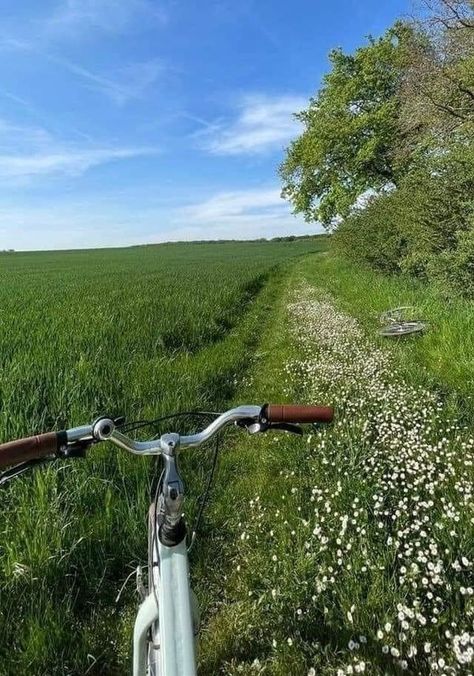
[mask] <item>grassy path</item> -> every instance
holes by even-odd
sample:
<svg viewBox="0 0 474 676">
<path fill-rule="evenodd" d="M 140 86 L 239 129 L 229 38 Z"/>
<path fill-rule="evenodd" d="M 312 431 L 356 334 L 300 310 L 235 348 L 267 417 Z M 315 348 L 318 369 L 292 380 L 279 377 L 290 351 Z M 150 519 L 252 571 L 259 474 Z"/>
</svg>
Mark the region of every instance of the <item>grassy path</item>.
<svg viewBox="0 0 474 676">
<path fill-rule="evenodd" d="M 318 271 L 315 259 L 312 268 L 307 260 L 296 268 L 263 341 L 261 365 L 247 389 L 253 398 L 329 402 L 337 407 L 337 422 L 332 428 L 319 430 L 304 441 L 281 437 L 246 440 L 222 459 L 226 476 L 233 471 L 233 482 L 220 485 L 207 526 L 224 526 L 229 537 L 222 544 L 225 564 L 207 579 L 221 588 L 218 601 L 209 600 L 201 659 L 201 673 L 248 674 L 325 674 L 380 673 L 447 674 L 470 673 L 474 654 L 474 536 L 474 438 L 455 412 L 453 401 L 427 386 L 431 375 L 410 378 L 410 371 L 401 366 L 397 353 L 376 342 L 358 321 L 338 308 L 335 298 L 312 282 Z"/>
<path fill-rule="evenodd" d="M 408 380 L 438 390 L 444 399 L 450 398 L 455 409 L 472 424 L 474 420 L 474 301 L 445 295 L 444 291 L 407 277 L 388 277 L 369 269 L 360 268 L 328 253 L 317 259 L 308 256 L 298 267 L 300 274 L 312 284 L 326 290 L 331 294 L 339 308 L 358 319 L 364 329 L 373 335 L 375 343 L 391 351 L 393 358 Z M 431 327 L 422 340 L 405 340 L 391 342 L 376 336 L 379 315 L 387 309 L 405 305 L 414 306 L 416 315 L 429 321 Z"/>
</svg>

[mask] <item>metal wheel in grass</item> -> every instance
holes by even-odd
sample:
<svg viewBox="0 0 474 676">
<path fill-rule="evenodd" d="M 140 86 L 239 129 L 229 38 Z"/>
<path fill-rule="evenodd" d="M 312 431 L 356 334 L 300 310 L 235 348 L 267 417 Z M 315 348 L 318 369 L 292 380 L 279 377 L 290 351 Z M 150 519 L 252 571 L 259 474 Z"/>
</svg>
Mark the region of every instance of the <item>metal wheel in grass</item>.
<svg viewBox="0 0 474 676">
<path fill-rule="evenodd" d="M 423 321 L 407 321 L 405 322 L 395 322 L 380 329 L 379 334 L 388 337 L 396 337 L 421 333 L 427 329 L 427 323 Z"/>
</svg>

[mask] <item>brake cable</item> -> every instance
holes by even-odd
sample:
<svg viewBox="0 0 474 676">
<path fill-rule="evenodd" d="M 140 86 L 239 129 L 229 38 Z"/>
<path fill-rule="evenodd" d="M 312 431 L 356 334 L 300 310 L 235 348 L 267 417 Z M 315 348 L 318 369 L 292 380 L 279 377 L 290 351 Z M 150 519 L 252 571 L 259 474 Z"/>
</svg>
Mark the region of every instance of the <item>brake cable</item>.
<svg viewBox="0 0 474 676">
<path fill-rule="evenodd" d="M 201 522 L 203 513 L 209 497 L 210 491 L 214 477 L 220 448 L 220 439 L 218 435 L 216 439 L 211 468 L 209 474 L 204 492 L 198 498 L 199 508 L 191 532 L 191 537 L 188 544 L 188 552 L 190 552 L 196 539 L 198 529 Z M 214 418 L 219 416 L 220 412 L 210 411 L 202 411 L 195 410 L 191 411 L 185 411 L 160 417 L 152 420 L 137 420 L 121 426 L 121 431 L 128 433 L 149 426 L 154 426 L 162 422 L 173 419 L 188 417 Z M 156 503 L 159 490 L 159 480 L 154 493 L 153 503 Z M 153 539 L 157 535 L 153 533 Z M 154 528 L 156 530 L 156 520 Z"/>
<path fill-rule="evenodd" d="M 202 417 L 204 418 L 217 417 L 221 414 L 218 412 L 193 410 L 195 411 L 185 411 L 167 415 L 155 419 L 149 420 L 144 419 L 130 422 L 131 423 L 124 423 L 118 427 L 120 427 L 122 432 L 126 434 L 130 432 L 144 427 L 157 425 L 158 423 L 177 418 L 188 416 Z"/>
<path fill-rule="evenodd" d="M 56 459 L 57 458 L 51 457 L 53 458 L 44 458 L 34 459 L 15 465 L 0 473 L 0 488 L 5 486 L 9 481 L 21 475 L 34 467 L 39 465 L 43 465 Z"/>
<path fill-rule="evenodd" d="M 200 504 L 191 533 L 191 537 L 187 549 L 188 553 L 192 550 L 197 536 L 197 532 L 200 525 L 205 506 L 208 500 L 217 464 L 220 447 L 220 437 L 217 435 L 214 450 L 212 464 L 205 490 L 203 494 L 198 499 Z"/>
</svg>

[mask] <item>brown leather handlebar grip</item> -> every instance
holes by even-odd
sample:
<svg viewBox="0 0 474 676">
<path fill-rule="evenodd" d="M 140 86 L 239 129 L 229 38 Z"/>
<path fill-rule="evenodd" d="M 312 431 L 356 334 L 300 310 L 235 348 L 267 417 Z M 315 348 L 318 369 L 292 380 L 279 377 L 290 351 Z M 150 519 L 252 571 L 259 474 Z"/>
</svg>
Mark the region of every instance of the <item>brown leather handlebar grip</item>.
<svg viewBox="0 0 474 676">
<path fill-rule="evenodd" d="M 334 416 L 334 408 L 327 406 L 295 405 L 283 405 L 267 404 L 262 413 L 267 419 L 269 423 L 328 423 L 332 421 Z"/>
<path fill-rule="evenodd" d="M 35 436 L 8 442 L 0 445 L 0 468 L 4 468 L 18 463 L 53 455 L 58 451 L 58 433 L 51 432 Z"/>
</svg>

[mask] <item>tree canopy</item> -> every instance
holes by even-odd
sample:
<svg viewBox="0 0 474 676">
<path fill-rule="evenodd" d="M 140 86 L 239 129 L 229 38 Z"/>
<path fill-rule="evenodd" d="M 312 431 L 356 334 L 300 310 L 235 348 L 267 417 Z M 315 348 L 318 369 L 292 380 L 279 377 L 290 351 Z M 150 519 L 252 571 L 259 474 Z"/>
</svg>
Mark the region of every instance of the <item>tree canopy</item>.
<svg viewBox="0 0 474 676">
<path fill-rule="evenodd" d="M 367 190 L 376 190 L 388 185 L 396 184 L 403 167 L 394 153 L 402 133 L 398 124 L 398 112 L 400 105 L 400 87 L 406 66 L 406 47 L 412 28 L 400 22 L 378 39 L 369 38 L 368 44 L 356 50 L 355 54 L 345 54 L 340 48 L 330 52 L 331 71 L 325 76 L 322 88 L 310 102 L 308 109 L 298 113 L 297 118 L 304 124 L 304 132 L 290 145 L 280 171 L 283 182 L 283 195 L 293 203 L 295 211 L 303 213 L 307 220 L 318 220 L 327 226 L 339 217 L 347 215 L 358 197 Z"/>
<path fill-rule="evenodd" d="M 331 68 L 315 98 L 310 100 L 308 108 L 297 115 L 304 126 L 303 132 L 290 146 L 280 170 L 283 182 L 283 193 L 309 221 L 318 220 L 334 230 L 333 245 L 342 253 L 386 272 L 411 274 L 439 285 L 443 292 L 474 295 L 474 0 L 418 0 L 422 10 L 417 18 L 397 23 L 380 38 L 371 40 L 348 56 L 339 49 L 330 53 Z"/>
</svg>

